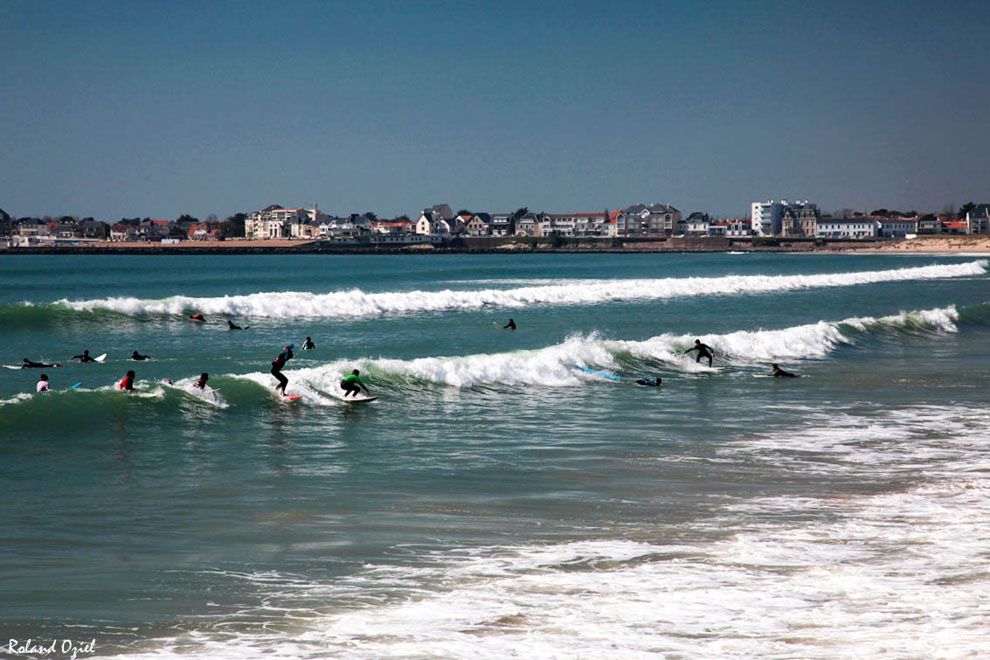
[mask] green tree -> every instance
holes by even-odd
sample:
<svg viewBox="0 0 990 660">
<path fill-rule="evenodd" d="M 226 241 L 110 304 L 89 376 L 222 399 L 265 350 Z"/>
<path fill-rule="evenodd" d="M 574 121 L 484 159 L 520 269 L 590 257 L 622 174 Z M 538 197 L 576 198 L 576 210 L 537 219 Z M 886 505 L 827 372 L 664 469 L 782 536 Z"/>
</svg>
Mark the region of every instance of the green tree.
<svg viewBox="0 0 990 660">
<path fill-rule="evenodd" d="M 182 214 L 175 220 L 176 224 L 190 223 L 195 224 L 201 221 L 197 218 L 188 214 Z"/>
</svg>

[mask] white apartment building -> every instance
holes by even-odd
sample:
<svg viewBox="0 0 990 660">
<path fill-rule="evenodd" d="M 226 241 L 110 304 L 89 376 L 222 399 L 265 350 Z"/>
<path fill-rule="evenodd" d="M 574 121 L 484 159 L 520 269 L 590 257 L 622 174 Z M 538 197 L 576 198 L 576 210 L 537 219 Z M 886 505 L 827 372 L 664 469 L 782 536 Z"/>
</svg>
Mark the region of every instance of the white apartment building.
<svg viewBox="0 0 990 660">
<path fill-rule="evenodd" d="M 291 224 L 310 221 L 310 211 L 303 208 L 284 208 L 278 205 L 272 205 L 262 210 L 252 212 L 245 221 L 245 238 L 256 240 L 289 238 L 292 234 Z"/>
<path fill-rule="evenodd" d="M 845 219 L 833 218 L 821 218 L 817 224 L 817 237 L 824 238 L 859 239 L 877 237 L 879 229 L 879 223 L 871 217 Z"/>
</svg>

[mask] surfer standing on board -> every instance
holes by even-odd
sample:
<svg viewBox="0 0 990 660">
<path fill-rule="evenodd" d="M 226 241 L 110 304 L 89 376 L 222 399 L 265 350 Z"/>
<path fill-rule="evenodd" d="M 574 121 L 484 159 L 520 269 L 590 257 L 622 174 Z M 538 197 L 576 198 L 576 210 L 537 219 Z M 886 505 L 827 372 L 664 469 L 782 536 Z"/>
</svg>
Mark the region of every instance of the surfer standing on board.
<svg viewBox="0 0 990 660">
<path fill-rule="evenodd" d="M 193 384 L 192 386 L 205 391 L 205 389 L 208 379 L 208 373 L 202 373 L 198 381 Z"/>
<path fill-rule="evenodd" d="M 345 376 L 340 383 L 341 388 L 344 390 L 344 397 L 347 397 L 349 393 L 354 399 L 362 388 L 370 396 L 372 395 L 368 389 L 359 378 L 359 370 L 354 369 L 351 374 Z"/>
<path fill-rule="evenodd" d="M 279 384 L 275 388 L 276 393 L 281 391 L 282 396 L 286 396 L 285 389 L 288 383 L 287 379 L 281 372 L 287 361 L 293 358 L 292 348 L 294 348 L 294 344 L 288 344 L 284 349 L 272 363 L 271 374 L 277 379 Z"/>
<path fill-rule="evenodd" d="M 700 362 L 702 358 L 708 358 L 708 366 L 711 367 L 714 355 L 714 349 L 707 345 L 702 343 L 700 339 L 696 339 L 694 347 L 690 348 L 683 353 L 686 354 L 692 351 L 698 351 L 696 362 Z"/>
</svg>

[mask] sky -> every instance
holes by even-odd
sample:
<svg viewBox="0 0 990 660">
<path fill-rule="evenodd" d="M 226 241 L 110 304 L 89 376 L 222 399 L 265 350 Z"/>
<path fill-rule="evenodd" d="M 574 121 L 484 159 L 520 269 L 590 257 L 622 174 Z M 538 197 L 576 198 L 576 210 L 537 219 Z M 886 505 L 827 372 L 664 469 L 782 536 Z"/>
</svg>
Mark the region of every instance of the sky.
<svg viewBox="0 0 990 660">
<path fill-rule="evenodd" d="M 723 217 L 748 216 L 751 201 L 804 198 L 826 209 L 938 211 L 970 201 L 990 203 L 990 2 L 702 1 L 516 1 L 193 2 L 1 0 L 0 5 L 0 207 L 15 217 L 70 214 L 114 221 L 122 217 L 227 216 L 277 203 L 288 207 L 315 204 L 329 214 L 372 211 L 383 217 L 414 214 L 438 202 L 475 211 L 595 212 L 655 201 Z"/>
</svg>

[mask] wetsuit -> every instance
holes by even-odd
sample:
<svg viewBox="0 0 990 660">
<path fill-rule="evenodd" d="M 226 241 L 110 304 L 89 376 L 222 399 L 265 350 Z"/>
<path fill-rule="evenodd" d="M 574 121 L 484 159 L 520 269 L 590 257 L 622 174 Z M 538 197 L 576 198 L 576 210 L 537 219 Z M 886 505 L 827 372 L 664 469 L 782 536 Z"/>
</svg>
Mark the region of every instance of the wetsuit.
<svg viewBox="0 0 990 660">
<path fill-rule="evenodd" d="M 72 356 L 71 360 L 79 359 L 81 363 L 93 362 L 97 361 L 89 355 L 87 350 L 82 355 Z"/>
<path fill-rule="evenodd" d="M 228 325 L 228 329 L 231 330 L 244 329 L 229 320 L 227 321 Z"/>
<path fill-rule="evenodd" d="M 129 391 L 133 391 L 133 384 L 134 380 L 133 376 L 128 375 L 123 378 L 120 382 L 118 386 L 119 389 Z"/>
<path fill-rule="evenodd" d="M 356 374 L 348 374 L 339 384 L 344 391 L 345 398 L 349 394 L 356 397 L 362 388 L 367 392 L 367 389 Z"/>
<path fill-rule="evenodd" d="M 36 362 L 26 359 L 23 360 L 22 368 L 54 368 L 59 365 Z"/>
<path fill-rule="evenodd" d="M 503 329 L 507 329 L 514 330 L 516 329 L 516 325 L 513 319 L 511 317 L 508 322 L 504 327 L 503 325 Z"/>
<path fill-rule="evenodd" d="M 303 345 L 303 350 L 310 350 L 315 349 L 315 345 L 310 338 L 307 338 Z"/>
<path fill-rule="evenodd" d="M 146 355 L 142 355 L 135 351 L 132 354 L 131 359 L 137 361 L 141 361 L 150 359 L 150 356 Z"/>
<path fill-rule="evenodd" d="M 636 382 L 641 385 L 655 387 L 660 386 L 661 382 L 660 377 L 655 380 L 645 379 L 638 379 Z"/>
<path fill-rule="evenodd" d="M 271 374 L 277 379 L 279 384 L 274 388 L 277 391 L 281 390 L 282 394 L 285 395 L 285 389 L 288 383 L 287 378 L 280 372 L 288 360 L 292 359 L 293 354 L 291 349 L 287 348 L 272 362 Z"/>
<path fill-rule="evenodd" d="M 788 372 L 776 366 L 772 371 L 771 375 L 774 377 L 797 377 L 795 373 Z"/>
<path fill-rule="evenodd" d="M 714 355 L 714 351 L 711 347 L 699 342 L 693 347 L 684 352 L 686 354 L 697 349 L 698 353 L 696 360 L 697 363 L 703 358 L 708 358 L 708 366 L 711 367 Z"/>
</svg>

